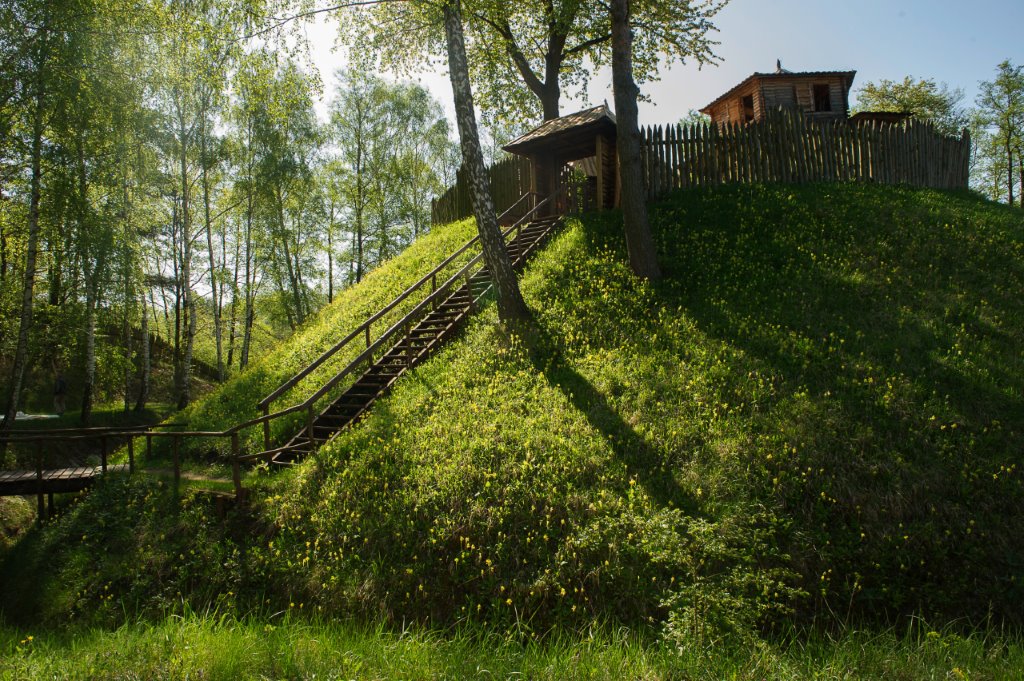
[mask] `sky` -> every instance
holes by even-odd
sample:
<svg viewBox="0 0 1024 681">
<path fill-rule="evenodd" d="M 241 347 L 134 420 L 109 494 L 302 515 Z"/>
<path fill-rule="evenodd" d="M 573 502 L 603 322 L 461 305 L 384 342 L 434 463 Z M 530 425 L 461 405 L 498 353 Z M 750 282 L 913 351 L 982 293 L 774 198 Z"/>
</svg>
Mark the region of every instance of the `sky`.
<svg viewBox="0 0 1024 681">
<path fill-rule="evenodd" d="M 641 84 L 641 92 L 652 101 L 640 103 L 640 124 L 675 123 L 690 110 L 703 107 L 754 72 L 773 71 L 778 58 L 789 71 L 857 70 L 853 87 L 854 101 L 860 85 L 885 79 L 901 80 L 908 75 L 942 82 L 964 91 L 964 104 L 972 105 L 977 95 L 979 81 L 992 79 L 997 64 L 1006 59 L 1024 65 L 1024 0 L 974 0 L 968 3 L 945 0 L 733 0 L 715 17 L 717 54 L 723 61 L 716 67 L 675 64 L 662 68 L 659 82 Z M 335 29 L 331 18 L 322 16 L 306 29 L 314 62 L 320 70 L 329 96 L 335 70 L 345 65 L 342 53 L 332 51 Z M 593 79 L 587 95 L 569 100 L 563 95 L 562 110 L 564 114 L 612 99 L 610 71 L 601 71 Z M 451 88 L 445 71 L 421 74 L 419 78 L 451 115 L 453 110 Z M 317 107 L 322 115 L 326 110 L 326 101 Z"/>
</svg>

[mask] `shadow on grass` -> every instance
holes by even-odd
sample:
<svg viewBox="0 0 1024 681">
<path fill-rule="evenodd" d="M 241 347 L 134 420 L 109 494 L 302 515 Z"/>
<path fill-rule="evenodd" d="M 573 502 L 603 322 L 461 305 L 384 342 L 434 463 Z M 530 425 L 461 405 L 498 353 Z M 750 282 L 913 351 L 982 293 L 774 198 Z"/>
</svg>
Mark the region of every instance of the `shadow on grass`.
<svg viewBox="0 0 1024 681">
<path fill-rule="evenodd" d="M 605 396 L 597 389 L 565 359 L 565 348 L 535 320 L 531 320 L 532 329 L 528 331 L 527 343 L 530 360 L 537 372 L 543 374 L 550 385 L 561 391 L 566 398 L 586 419 L 590 426 L 602 434 L 609 443 L 614 453 L 626 466 L 630 475 L 636 479 L 659 505 L 678 508 L 690 515 L 697 515 L 699 507 L 695 500 L 681 488 L 670 470 L 665 469 L 662 455 L 657 451 L 621 417 Z"/>
</svg>

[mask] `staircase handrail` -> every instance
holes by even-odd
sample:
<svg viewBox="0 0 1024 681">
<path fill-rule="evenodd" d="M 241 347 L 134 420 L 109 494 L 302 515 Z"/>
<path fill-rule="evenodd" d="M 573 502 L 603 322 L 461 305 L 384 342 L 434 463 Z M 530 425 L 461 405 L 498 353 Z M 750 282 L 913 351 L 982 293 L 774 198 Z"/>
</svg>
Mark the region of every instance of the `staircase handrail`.
<svg viewBox="0 0 1024 681">
<path fill-rule="evenodd" d="M 4 433 L 0 433 L 0 437 L 6 434 L 13 435 L 38 435 L 81 434 L 94 433 L 98 436 L 105 434 L 110 435 L 117 435 L 125 431 L 136 431 L 156 428 L 185 427 L 187 423 L 176 422 L 172 423 L 145 424 L 122 426 L 99 426 L 52 429 L 36 429 L 20 428 L 15 425 L 9 430 Z"/>
<path fill-rule="evenodd" d="M 540 193 L 529 191 L 525 193 L 500 215 L 496 218 L 499 223 L 521 203 L 525 199 L 532 196 L 535 197 L 539 197 Z"/>
</svg>

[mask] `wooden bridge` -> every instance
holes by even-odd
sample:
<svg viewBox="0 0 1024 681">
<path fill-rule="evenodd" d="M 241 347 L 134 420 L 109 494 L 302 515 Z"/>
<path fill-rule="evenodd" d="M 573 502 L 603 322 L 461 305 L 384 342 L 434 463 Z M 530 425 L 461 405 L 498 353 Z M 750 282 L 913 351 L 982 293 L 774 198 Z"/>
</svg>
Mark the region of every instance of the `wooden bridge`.
<svg viewBox="0 0 1024 681">
<path fill-rule="evenodd" d="M 401 377 L 452 338 L 492 288 L 491 279 L 479 251 L 479 237 L 473 238 L 337 343 L 258 403 L 261 415 L 222 431 L 175 431 L 162 429 L 185 424 L 165 424 L 151 428 L 103 428 L 38 431 L 15 431 L 0 436 L 0 442 L 37 444 L 35 470 L 0 471 L 0 496 L 37 494 L 40 518 L 45 516 L 45 496 L 49 496 L 51 510 L 54 493 L 73 492 L 88 488 L 99 476 L 114 471 L 135 472 L 134 440 L 144 437 L 148 456 L 155 438 L 171 438 L 175 487 L 181 477 L 180 454 L 182 441 L 229 439 L 235 498 L 242 499 L 241 465 L 265 460 L 280 466 L 293 465 L 366 414 L 371 405 Z M 526 212 L 502 233 L 514 269 L 521 270 L 529 257 L 564 223 L 562 217 L 547 217 L 528 222 L 529 218 L 556 201 L 556 194 L 540 201 L 534 193 L 527 193 L 500 217 L 504 218 L 518 210 Z M 41 444 L 97 438 L 101 440 L 101 465 L 44 469 Z M 343 351 L 351 351 L 365 345 L 350 362 L 302 402 L 272 413 L 270 407 L 326 362 Z M 273 446 L 270 426 L 273 421 L 290 417 L 293 422 L 298 414 L 305 415 L 297 431 L 282 446 Z M 259 426 L 263 431 L 263 451 L 251 453 L 241 451 L 241 432 Z M 128 464 L 107 465 L 107 444 L 118 439 L 127 439 Z M 389 315 L 411 304 L 411 309 L 374 337 Z M 330 397 L 346 380 L 353 382 L 336 397 Z"/>
</svg>

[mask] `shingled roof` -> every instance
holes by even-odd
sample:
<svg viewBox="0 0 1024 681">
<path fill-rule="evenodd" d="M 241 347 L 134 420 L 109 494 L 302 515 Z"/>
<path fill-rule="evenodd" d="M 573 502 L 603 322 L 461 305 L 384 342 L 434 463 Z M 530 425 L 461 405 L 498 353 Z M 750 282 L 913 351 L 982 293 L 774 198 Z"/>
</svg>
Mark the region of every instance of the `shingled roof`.
<svg viewBox="0 0 1024 681">
<path fill-rule="evenodd" d="M 555 145 L 571 148 L 584 139 L 588 139 L 592 145 L 595 134 L 612 131 L 616 129 L 616 118 L 606 104 L 595 107 L 547 121 L 504 146 L 503 150 L 522 155 L 528 155 L 540 146 L 548 147 Z"/>
</svg>

